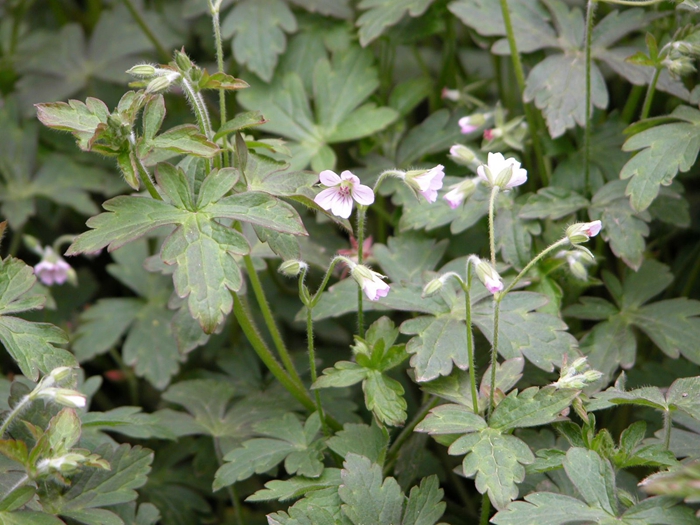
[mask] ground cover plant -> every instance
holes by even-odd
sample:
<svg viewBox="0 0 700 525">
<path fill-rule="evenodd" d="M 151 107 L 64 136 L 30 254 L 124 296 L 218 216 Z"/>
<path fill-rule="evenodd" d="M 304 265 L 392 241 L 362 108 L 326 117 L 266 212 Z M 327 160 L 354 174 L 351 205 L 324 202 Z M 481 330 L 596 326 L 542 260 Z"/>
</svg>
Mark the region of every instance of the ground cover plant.
<svg viewBox="0 0 700 525">
<path fill-rule="evenodd" d="M 700 93 L 695 63 L 700 53 L 700 5 L 693 0 L 8 0 L 0 6 L 0 363 L 0 524 L 181 524 L 208 523 L 301 525 L 566 524 L 700 524 L 700 251 L 696 156 L 700 150 Z"/>
</svg>

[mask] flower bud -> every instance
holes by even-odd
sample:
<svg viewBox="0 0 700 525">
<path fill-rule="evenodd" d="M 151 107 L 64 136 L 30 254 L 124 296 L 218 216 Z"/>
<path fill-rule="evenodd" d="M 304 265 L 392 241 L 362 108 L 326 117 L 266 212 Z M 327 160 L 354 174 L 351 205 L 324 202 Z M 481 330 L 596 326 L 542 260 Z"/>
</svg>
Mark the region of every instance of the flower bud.
<svg viewBox="0 0 700 525">
<path fill-rule="evenodd" d="M 149 64 L 137 64 L 125 72 L 133 76 L 148 78 L 153 77 L 156 73 L 156 68 Z"/>
<path fill-rule="evenodd" d="M 440 278 L 435 278 L 426 284 L 423 289 L 422 296 L 424 298 L 433 295 L 438 292 L 443 288 L 444 284 L 443 280 Z"/>
<path fill-rule="evenodd" d="M 504 284 L 500 276 L 490 263 L 472 254 L 467 260 L 474 266 L 477 276 L 491 294 L 496 294 L 504 289 Z"/>
<path fill-rule="evenodd" d="M 503 130 L 500 128 L 492 128 L 484 131 L 483 136 L 483 138 L 487 141 L 492 141 L 502 137 L 503 135 Z"/>
<path fill-rule="evenodd" d="M 446 87 L 443 87 L 441 94 L 442 99 L 445 99 L 453 101 L 458 101 L 461 97 L 460 91 L 456 89 L 450 89 Z"/>
<path fill-rule="evenodd" d="M 405 173 L 403 179 L 406 184 L 417 194 L 422 195 L 429 203 L 434 203 L 437 198 L 438 190 L 442 188 L 444 175 L 444 169 L 443 165 L 438 165 L 428 170 L 411 170 Z"/>
<path fill-rule="evenodd" d="M 63 366 L 55 368 L 51 371 L 49 375 L 55 383 L 63 382 L 62 381 L 70 377 L 73 369 L 70 367 Z"/>
<path fill-rule="evenodd" d="M 459 144 L 454 144 L 450 149 L 450 157 L 456 162 L 463 165 L 470 166 L 474 164 L 477 159 L 475 153 L 469 148 L 463 145 Z"/>
<path fill-rule="evenodd" d="M 184 72 L 187 72 L 192 69 L 192 63 L 188 56 L 184 53 L 180 51 L 175 51 L 175 61 L 179 69 Z"/>
<path fill-rule="evenodd" d="M 573 245 L 586 242 L 592 237 L 596 236 L 602 230 L 602 224 L 600 220 L 596 220 L 588 223 L 577 223 L 568 227 L 566 231 L 566 236 Z"/>
<path fill-rule="evenodd" d="M 447 201 L 449 206 L 453 209 L 455 209 L 461 205 L 464 200 L 472 195 L 476 190 L 477 186 L 480 182 L 480 178 L 468 178 L 463 181 L 455 185 L 450 187 L 450 191 L 445 194 L 443 198 Z"/>
<path fill-rule="evenodd" d="M 557 388 L 577 389 L 580 390 L 584 388 L 589 384 L 593 383 L 599 380 L 604 375 L 596 370 L 589 369 L 587 362 L 587 357 L 579 357 L 570 365 L 565 365 L 561 368 L 559 380 L 551 385 Z"/>
<path fill-rule="evenodd" d="M 86 396 L 83 394 L 74 390 L 53 387 L 43 388 L 32 393 L 32 399 L 44 399 L 48 401 L 52 401 L 64 406 L 71 408 L 84 408 L 86 405 Z"/>
<path fill-rule="evenodd" d="M 308 267 L 307 263 L 299 260 L 290 259 L 285 261 L 279 266 L 278 271 L 284 275 L 288 277 L 294 277 L 298 276 L 300 272 Z"/>
<path fill-rule="evenodd" d="M 459 119 L 458 124 L 460 127 L 462 134 L 468 134 L 473 132 L 477 130 L 482 126 L 486 124 L 487 119 L 485 115 L 480 113 L 475 114 L 470 116 L 466 116 Z"/>
<path fill-rule="evenodd" d="M 146 94 L 157 93 L 168 89 L 172 83 L 171 79 L 167 76 L 159 76 L 150 81 L 147 86 L 145 92 Z"/>
</svg>

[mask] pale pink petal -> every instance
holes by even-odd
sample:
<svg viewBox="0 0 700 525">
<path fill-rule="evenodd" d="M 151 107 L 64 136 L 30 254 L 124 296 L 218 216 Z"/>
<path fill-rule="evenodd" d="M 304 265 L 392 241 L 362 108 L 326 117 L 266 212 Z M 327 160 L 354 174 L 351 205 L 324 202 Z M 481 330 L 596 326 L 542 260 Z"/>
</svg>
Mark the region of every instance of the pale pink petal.
<svg viewBox="0 0 700 525">
<path fill-rule="evenodd" d="M 457 187 L 444 195 L 444 198 L 452 209 L 455 209 L 460 206 L 463 201 L 464 195 L 459 191 Z"/>
<path fill-rule="evenodd" d="M 319 176 L 320 182 L 326 186 L 333 186 L 337 185 L 341 183 L 341 178 L 337 174 L 330 170 L 323 170 Z"/>
<path fill-rule="evenodd" d="M 489 178 L 488 174 L 486 170 L 487 166 L 482 165 L 477 168 L 477 174 L 479 178 L 485 182 L 490 184 L 491 182 Z"/>
<path fill-rule="evenodd" d="M 319 206 L 325 210 L 330 210 L 334 203 L 335 199 L 338 194 L 338 188 L 332 187 L 323 190 L 317 194 L 314 200 Z"/>
<path fill-rule="evenodd" d="M 337 198 L 334 202 L 332 206 L 332 213 L 337 216 L 343 218 L 348 219 L 352 211 L 353 203 L 351 196 L 342 196 L 338 194 Z"/>
<path fill-rule="evenodd" d="M 527 171 L 523 169 L 514 169 L 510 181 L 506 184 L 506 189 L 510 189 L 514 187 L 519 186 L 523 184 L 527 181 Z"/>
<path fill-rule="evenodd" d="M 340 178 L 343 180 L 347 180 L 351 181 L 354 185 L 359 185 L 361 181 L 358 177 L 351 172 L 347 170 L 346 170 L 341 173 Z"/>
<path fill-rule="evenodd" d="M 495 279 L 489 276 L 485 276 L 485 286 L 490 293 L 494 294 L 503 290 L 504 286 L 503 282 L 499 279 Z"/>
<path fill-rule="evenodd" d="M 438 193 L 437 190 L 429 189 L 424 191 L 419 192 L 429 203 L 433 203 L 436 201 Z"/>
<path fill-rule="evenodd" d="M 586 232 L 589 237 L 593 237 L 597 235 L 601 231 L 602 227 L 602 222 L 599 220 L 598 220 L 588 223 Z"/>
<path fill-rule="evenodd" d="M 368 206 L 374 202 L 375 198 L 374 191 L 369 187 L 361 184 L 357 184 L 353 186 L 351 193 L 357 203 Z"/>
</svg>

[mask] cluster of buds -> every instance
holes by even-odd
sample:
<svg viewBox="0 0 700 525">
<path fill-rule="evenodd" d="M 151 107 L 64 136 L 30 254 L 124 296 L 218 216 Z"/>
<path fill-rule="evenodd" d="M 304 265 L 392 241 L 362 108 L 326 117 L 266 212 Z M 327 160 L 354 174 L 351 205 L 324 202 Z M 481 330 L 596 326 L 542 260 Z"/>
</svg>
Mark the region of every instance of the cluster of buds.
<svg viewBox="0 0 700 525">
<path fill-rule="evenodd" d="M 581 280 L 588 280 L 588 272 L 587 267 L 594 263 L 594 259 L 588 250 L 574 249 L 576 250 L 563 250 L 558 252 L 554 258 L 565 259 L 572 274 L 577 278 Z"/>
<path fill-rule="evenodd" d="M 181 77 L 181 73 L 167 66 L 163 67 L 157 67 L 150 64 L 139 64 L 129 69 L 127 73 L 138 78 L 145 80 L 146 94 L 159 93 L 167 90 Z"/>
<path fill-rule="evenodd" d="M 591 369 L 587 363 L 587 357 L 579 357 L 570 365 L 563 364 L 560 373 L 560 377 L 558 381 L 551 384 L 556 388 L 565 389 L 583 389 L 588 385 L 594 383 L 603 377 L 603 373 L 599 371 Z"/>
<path fill-rule="evenodd" d="M 32 401 L 38 399 L 42 399 L 48 402 L 54 402 L 63 406 L 71 408 L 84 408 L 86 405 L 86 396 L 78 391 L 58 386 L 59 385 L 72 377 L 72 369 L 69 367 L 59 367 L 54 369 L 47 375 L 42 378 L 37 385 L 27 396 L 28 401 Z"/>
</svg>

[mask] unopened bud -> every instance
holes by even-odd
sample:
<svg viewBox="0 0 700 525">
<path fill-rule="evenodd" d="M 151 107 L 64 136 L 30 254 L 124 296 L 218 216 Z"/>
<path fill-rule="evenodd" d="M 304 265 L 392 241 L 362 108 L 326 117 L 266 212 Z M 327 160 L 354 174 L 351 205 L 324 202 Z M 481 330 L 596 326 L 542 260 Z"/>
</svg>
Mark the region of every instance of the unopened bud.
<svg viewBox="0 0 700 525">
<path fill-rule="evenodd" d="M 71 408 L 84 408 L 86 405 L 86 396 L 76 391 L 68 389 L 52 387 L 43 388 L 33 393 L 32 397 L 36 399 L 44 399 L 48 401 L 52 401 L 64 406 Z"/>
<path fill-rule="evenodd" d="M 460 118 L 458 122 L 462 134 L 468 134 L 473 132 L 477 130 L 482 126 L 486 124 L 487 119 L 485 115 L 480 113 L 478 113 L 473 115 Z"/>
<path fill-rule="evenodd" d="M 303 262 L 303 261 L 291 259 L 283 262 L 278 269 L 279 272 L 288 277 L 294 277 L 298 276 L 300 272 L 308 267 L 307 263 Z"/>
<path fill-rule="evenodd" d="M 55 383 L 59 383 L 68 378 L 71 374 L 73 369 L 70 367 L 63 366 L 55 368 L 51 371 L 49 375 Z"/>
<path fill-rule="evenodd" d="M 172 83 L 171 79 L 167 76 L 159 76 L 150 81 L 147 86 L 145 92 L 146 94 L 157 93 L 168 89 Z"/>
<path fill-rule="evenodd" d="M 138 77 L 148 78 L 153 77 L 156 73 L 156 68 L 149 64 L 137 64 L 125 72 L 128 74 Z"/>
<path fill-rule="evenodd" d="M 435 278 L 426 284 L 423 289 L 422 296 L 424 298 L 433 295 L 438 292 L 443 288 L 444 284 L 441 278 Z"/>
<path fill-rule="evenodd" d="M 179 69 L 184 72 L 188 72 L 192 67 L 192 63 L 188 56 L 184 53 L 176 50 L 175 55 L 175 61 Z"/>
<path fill-rule="evenodd" d="M 456 162 L 463 165 L 471 166 L 477 160 L 474 152 L 469 148 L 465 146 L 460 144 L 455 144 L 450 149 L 450 157 Z"/>
<path fill-rule="evenodd" d="M 450 89 L 444 86 L 441 93 L 442 99 L 445 99 L 453 101 L 458 101 L 461 97 L 460 91 L 456 89 Z"/>
<path fill-rule="evenodd" d="M 503 135 L 503 130 L 499 128 L 491 128 L 493 129 L 488 129 L 484 131 L 483 135 L 484 139 L 488 141 L 492 141 L 502 137 Z"/>
<path fill-rule="evenodd" d="M 500 276 L 490 263 L 472 254 L 467 260 L 474 266 L 477 276 L 491 294 L 496 294 L 504 289 L 504 284 Z"/>
<path fill-rule="evenodd" d="M 596 220 L 588 223 L 577 223 L 568 227 L 566 231 L 566 235 L 572 244 L 577 244 L 587 242 L 592 237 L 596 236 L 602 230 L 602 224 L 600 220 Z"/>
</svg>

